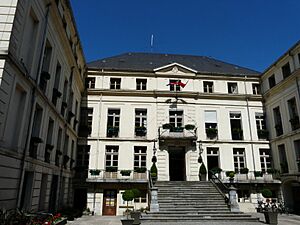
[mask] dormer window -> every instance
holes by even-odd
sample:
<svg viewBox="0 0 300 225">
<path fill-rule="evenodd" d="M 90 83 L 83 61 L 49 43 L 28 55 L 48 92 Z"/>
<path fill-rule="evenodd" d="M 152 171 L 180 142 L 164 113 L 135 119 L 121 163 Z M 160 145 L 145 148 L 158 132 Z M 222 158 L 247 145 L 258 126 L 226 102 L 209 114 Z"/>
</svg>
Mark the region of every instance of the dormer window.
<svg viewBox="0 0 300 225">
<path fill-rule="evenodd" d="M 85 82 L 86 88 L 95 88 L 95 77 L 88 77 L 90 78 L 86 78 Z"/>
<path fill-rule="evenodd" d="M 233 83 L 229 82 L 228 85 L 228 93 L 233 94 L 237 94 L 238 92 L 238 87 L 236 82 Z"/>
<path fill-rule="evenodd" d="M 121 85 L 121 78 L 110 78 L 110 89 L 120 89 Z"/>
<path fill-rule="evenodd" d="M 181 81 L 182 80 L 171 80 L 169 81 L 170 91 L 181 91 L 181 85 L 180 87 Z"/>
<path fill-rule="evenodd" d="M 276 85 L 275 75 L 274 74 L 272 75 L 268 78 L 269 86 L 270 89 Z"/>
<path fill-rule="evenodd" d="M 203 84 L 203 92 L 206 93 L 213 93 L 213 82 L 211 81 L 204 81 Z"/>
<path fill-rule="evenodd" d="M 291 75 L 291 72 L 290 65 L 291 64 L 287 63 L 283 66 L 282 65 L 282 69 L 281 67 L 283 76 L 284 79 Z"/>
<path fill-rule="evenodd" d="M 147 88 L 147 79 L 136 79 L 136 90 L 146 90 Z"/>
<path fill-rule="evenodd" d="M 252 90 L 254 95 L 259 95 L 260 93 L 260 85 L 256 83 L 252 84 Z"/>
</svg>

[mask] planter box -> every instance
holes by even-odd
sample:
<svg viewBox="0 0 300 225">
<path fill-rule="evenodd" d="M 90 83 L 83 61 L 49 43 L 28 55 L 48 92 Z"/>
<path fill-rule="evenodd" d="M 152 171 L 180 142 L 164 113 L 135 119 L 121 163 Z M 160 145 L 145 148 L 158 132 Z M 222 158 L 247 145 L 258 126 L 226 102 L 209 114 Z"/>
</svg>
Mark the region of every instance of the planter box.
<svg viewBox="0 0 300 225">
<path fill-rule="evenodd" d="M 273 175 L 271 174 L 263 174 L 263 180 L 266 181 L 273 181 Z"/>
<path fill-rule="evenodd" d="M 266 224 L 268 224 L 277 225 L 278 223 L 278 212 L 264 212 L 265 220 L 266 220 Z"/>
<path fill-rule="evenodd" d="M 132 225 L 134 220 L 132 219 L 121 219 L 122 225 Z"/>
</svg>

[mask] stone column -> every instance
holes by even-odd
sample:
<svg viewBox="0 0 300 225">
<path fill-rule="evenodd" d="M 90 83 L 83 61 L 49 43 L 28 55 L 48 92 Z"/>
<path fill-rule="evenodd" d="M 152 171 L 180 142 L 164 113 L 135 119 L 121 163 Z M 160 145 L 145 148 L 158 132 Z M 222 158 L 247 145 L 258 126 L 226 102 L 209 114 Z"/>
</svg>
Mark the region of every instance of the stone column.
<svg viewBox="0 0 300 225">
<path fill-rule="evenodd" d="M 151 189 L 151 199 L 150 208 L 150 212 L 159 212 L 158 196 L 158 188 L 154 187 L 152 188 Z"/>
<path fill-rule="evenodd" d="M 237 189 L 232 186 L 230 187 L 229 188 L 229 198 L 230 208 L 231 212 L 240 212 L 239 206 L 237 200 L 236 196 L 237 194 Z"/>
</svg>

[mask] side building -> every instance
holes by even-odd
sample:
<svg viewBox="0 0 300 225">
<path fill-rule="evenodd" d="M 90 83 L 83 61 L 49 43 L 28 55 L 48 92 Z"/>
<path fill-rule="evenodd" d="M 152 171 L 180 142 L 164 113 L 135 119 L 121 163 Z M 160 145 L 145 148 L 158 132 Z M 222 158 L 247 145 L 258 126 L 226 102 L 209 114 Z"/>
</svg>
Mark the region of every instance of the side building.
<svg viewBox="0 0 300 225">
<path fill-rule="evenodd" d="M 280 170 L 281 176 L 283 194 L 288 208 L 298 214 L 300 214 L 300 198 L 299 194 L 300 190 L 300 124 L 299 116 L 300 110 L 300 84 L 299 80 L 300 74 L 300 42 L 298 42 L 267 69 L 263 73 L 261 79 L 262 92 L 263 94 L 267 119 L 267 125 L 270 132 L 270 141 L 275 168 Z"/>
<path fill-rule="evenodd" d="M 28 1 L 2 0 L 0 4 L 0 191 L 0 208 L 20 208 L 30 211 L 54 211 L 61 207 L 73 205 L 73 181 L 76 156 L 77 134 L 78 129 L 81 97 L 84 90 L 85 61 L 69 0 L 34 0 Z"/>
<path fill-rule="evenodd" d="M 97 214 L 108 215 L 121 215 L 126 208 L 121 196 L 124 189 L 136 187 L 142 191 L 142 195 L 131 204 L 137 208 L 146 207 L 149 197 L 147 193 L 149 178 L 149 174 L 144 170 L 149 170 L 152 164 L 152 157 L 156 155 L 158 172 L 158 181 L 199 181 L 199 160 L 200 155 L 208 170 L 223 169 L 218 175 L 223 182 L 229 182 L 226 171 L 236 171 L 235 182 L 239 189 L 239 200 L 242 210 L 247 211 L 255 210 L 255 205 L 261 188 L 269 187 L 273 192 L 275 197 L 280 197 L 280 181 L 274 180 L 268 172 L 272 170 L 271 157 L 268 136 L 265 125 L 262 98 L 260 91 L 260 76 L 258 72 L 207 57 L 182 55 L 139 53 L 128 53 L 88 63 L 88 76 L 86 80 L 87 97 L 83 99 L 82 105 L 86 105 L 82 110 L 86 118 L 87 143 L 89 151 L 88 202 L 87 206 Z M 208 174 L 206 179 L 210 178 Z"/>
</svg>

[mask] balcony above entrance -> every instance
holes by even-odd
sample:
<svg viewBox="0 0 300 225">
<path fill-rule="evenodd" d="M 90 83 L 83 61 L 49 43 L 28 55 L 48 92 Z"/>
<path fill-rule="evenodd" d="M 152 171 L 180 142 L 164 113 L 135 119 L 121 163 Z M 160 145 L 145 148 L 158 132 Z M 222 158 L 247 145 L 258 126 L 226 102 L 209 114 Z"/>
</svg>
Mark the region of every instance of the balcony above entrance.
<svg viewBox="0 0 300 225">
<path fill-rule="evenodd" d="M 197 129 L 194 125 L 190 124 L 186 125 L 183 127 L 175 127 L 170 124 L 164 124 L 163 126 L 159 128 L 159 139 L 161 140 L 176 139 L 180 139 L 197 140 Z"/>
</svg>

